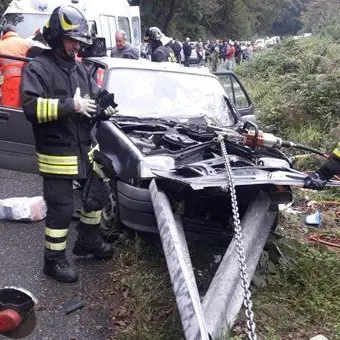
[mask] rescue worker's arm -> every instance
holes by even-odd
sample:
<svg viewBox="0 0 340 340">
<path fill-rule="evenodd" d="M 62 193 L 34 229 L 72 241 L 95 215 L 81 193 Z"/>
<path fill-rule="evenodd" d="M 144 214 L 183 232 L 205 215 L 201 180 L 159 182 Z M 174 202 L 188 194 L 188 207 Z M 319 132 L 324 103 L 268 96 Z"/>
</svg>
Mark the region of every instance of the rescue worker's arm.
<svg viewBox="0 0 340 340">
<path fill-rule="evenodd" d="M 23 109 L 27 118 L 31 123 L 38 124 L 45 123 L 60 119 L 62 117 L 75 113 L 74 100 L 73 98 L 67 98 L 59 99 L 47 98 L 47 93 L 45 92 L 43 79 L 29 63 L 24 69 L 22 74 L 21 91 L 21 101 Z"/>
<path fill-rule="evenodd" d="M 334 175 L 340 175 L 340 141 L 337 146 L 333 151 L 327 160 L 317 171 L 320 174 L 327 180 L 331 179 Z"/>
<path fill-rule="evenodd" d="M 328 180 L 332 178 L 335 175 L 340 175 L 340 142 L 337 146 L 333 151 L 329 158 L 327 160 L 321 167 L 306 178 L 304 187 L 310 189 L 322 190 L 325 186 Z"/>
</svg>

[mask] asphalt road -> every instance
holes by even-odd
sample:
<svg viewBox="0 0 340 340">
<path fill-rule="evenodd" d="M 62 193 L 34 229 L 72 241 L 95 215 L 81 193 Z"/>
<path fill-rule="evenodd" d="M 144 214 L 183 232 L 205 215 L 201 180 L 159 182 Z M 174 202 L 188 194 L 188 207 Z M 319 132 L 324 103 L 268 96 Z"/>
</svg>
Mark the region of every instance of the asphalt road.
<svg viewBox="0 0 340 340">
<path fill-rule="evenodd" d="M 112 290 L 112 278 L 114 270 L 114 260 L 100 261 L 76 258 L 71 252 L 75 238 L 75 225 L 71 226 L 68 241 L 69 259 L 75 264 L 79 271 L 79 281 L 71 284 L 62 284 L 48 278 L 42 272 L 43 260 L 44 222 L 30 223 L 0 221 L 0 287 L 7 286 L 19 286 L 29 290 L 38 298 L 39 302 L 37 308 L 37 326 L 33 333 L 24 339 L 64 340 L 77 339 L 99 340 L 104 339 L 119 339 L 112 318 L 113 313 L 119 304 L 119 299 Z M 28 174 L 0 169 L 0 199 L 12 197 L 37 196 L 42 195 L 42 179 L 37 175 Z M 81 300 L 85 303 L 84 307 L 70 314 L 65 315 L 65 308 L 70 302 Z M 0 335 L 1 340 L 7 338 Z"/>
</svg>

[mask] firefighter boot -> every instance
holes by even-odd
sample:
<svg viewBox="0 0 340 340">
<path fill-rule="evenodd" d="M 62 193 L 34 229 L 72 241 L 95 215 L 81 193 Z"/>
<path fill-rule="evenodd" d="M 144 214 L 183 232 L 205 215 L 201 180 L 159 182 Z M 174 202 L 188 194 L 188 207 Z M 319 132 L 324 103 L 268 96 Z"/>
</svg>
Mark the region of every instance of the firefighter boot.
<svg viewBox="0 0 340 340">
<path fill-rule="evenodd" d="M 75 269 L 69 263 L 66 258 L 65 250 L 61 251 L 57 251 L 45 249 L 44 267 L 43 270 L 44 274 L 50 276 L 56 280 L 65 283 L 69 283 L 74 282 L 78 280 L 78 275 Z"/>
<path fill-rule="evenodd" d="M 82 256 L 91 255 L 98 259 L 107 259 L 113 257 L 113 248 L 111 244 L 105 243 L 100 233 L 99 225 L 87 225 L 80 223 L 77 228 L 78 230 L 78 237 L 76 241 L 74 246 L 73 253 L 78 256 Z"/>
</svg>

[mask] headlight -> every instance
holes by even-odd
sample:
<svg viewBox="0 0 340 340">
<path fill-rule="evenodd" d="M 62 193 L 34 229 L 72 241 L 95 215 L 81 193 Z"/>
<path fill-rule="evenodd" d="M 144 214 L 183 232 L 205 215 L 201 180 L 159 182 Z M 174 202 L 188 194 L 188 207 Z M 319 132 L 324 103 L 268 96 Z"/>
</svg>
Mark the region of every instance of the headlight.
<svg viewBox="0 0 340 340">
<path fill-rule="evenodd" d="M 140 178 L 151 178 L 156 176 L 152 173 L 152 170 L 161 170 L 165 171 L 176 168 L 175 167 L 175 162 L 173 158 L 168 156 L 146 156 L 140 163 Z"/>
</svg>

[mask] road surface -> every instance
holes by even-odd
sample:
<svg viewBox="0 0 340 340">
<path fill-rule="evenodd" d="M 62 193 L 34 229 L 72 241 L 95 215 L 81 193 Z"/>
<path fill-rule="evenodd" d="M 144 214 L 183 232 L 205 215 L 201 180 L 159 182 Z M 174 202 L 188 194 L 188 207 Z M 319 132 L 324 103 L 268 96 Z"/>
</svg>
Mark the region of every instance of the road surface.
<svg viewBox="0 0 340 340">
<path fill-rule="evenodd" d="M 69 259 L 75 264 L 79 271 L 79 281 L 71 284 L 62 284 L 48 278 L 42 272 L 43 260 L 44 222 L 30 223 L 0 221 L 0 287 L 8 285 L 22 287 L 32 292 L 39 300 L 37 311 L 37 326 L 34 332 L 24 339 L 45 340 L 67 340 L 76 339 L 83 340 L 120 339 L 112 319 L 115 309 L 119 304 L 119 299 L 112 289 L 112 278 L 114 270 L 114 260 L 99 261 L 87 258 L 77 258 L 71 253 L 75 237 L 75 223 L 71 226 L 68 241 Z M 12 197 L 37 196 L 42 195 L 42 179 L 37 175 L 23 173 L 0 169 L 0 199 Z M 66 316 L 64 310 L 70 302 L 81 299 L 85 303 L 84 307 Z M 0 340 L 8 338 L 0 335 Z"/>
</svg>

